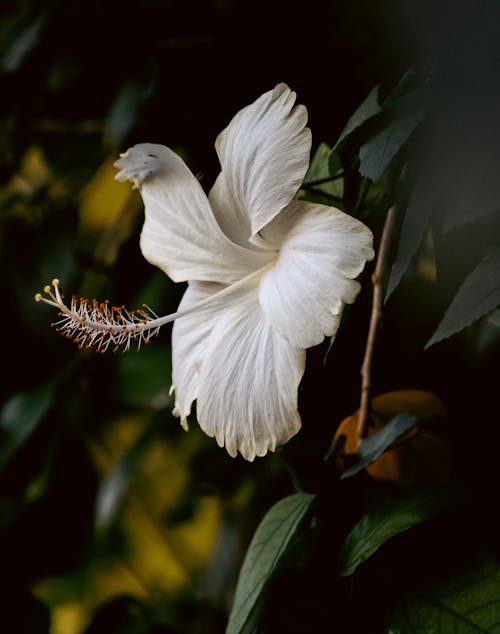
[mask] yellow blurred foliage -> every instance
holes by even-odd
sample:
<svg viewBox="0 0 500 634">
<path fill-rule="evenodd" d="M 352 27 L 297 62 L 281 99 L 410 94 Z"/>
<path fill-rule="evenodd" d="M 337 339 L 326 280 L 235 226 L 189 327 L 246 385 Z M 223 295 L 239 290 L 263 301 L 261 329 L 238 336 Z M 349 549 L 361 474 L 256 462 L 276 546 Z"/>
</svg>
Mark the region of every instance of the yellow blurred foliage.
<svg viewBox="0 0 500 634">
<path fill-rule="evenodd" d="M 81 230 L 89 232 L 100 232 L 111 223 L 113 223 L 122 212 L 131 193 L 131 185 L 126 182 L 119 182 L 114 179 L 117 171 L 113 164 L 117 157 L 113 156 L 108 158 L 97 171 L 81 193 L 79 209 Z"/>
<path fill-rule="evenodd" d="M 145 448 L 117 510 L 117 521 L 125 547 L 117 554 L 88 563 L 76 583 L 74 572 L 67 577 L 59 577 L 46 580 L 35 587 L 34 592 L 51 607 L 52 634 L 80 634 L 88 623 L 95 608 L 114 597 L 126 594 L 149 601 L 161 601 L 163 597 L 179 591 L 187 584 L 194 582 L 197 574 L 202 572 L 211 557 L 222 515 L 222 501 L 214 496 L 205 496 L 195 501 L 193 516 L 187 521 L 171 526 L 166 519 L 168 512 L 176 507 L 186 493 L 189 476 L 189 459 L 199 444 L 195 434 L 183 434 L 173 449 L 166 440 L 157 437 Z M 140 412 L 119 417 L 105 428 L 100 437 L 88 441 L 98 472 L 104 477 L 136 442 L 148 421 L 149 413 Z"/>
<path fill-rule="evenodd" d="M 42 149 L 37 146 L 32 146 L 26 152 L 23 157 L 20 168 L 18 173 L 13 176 L 8 186 L 11 192 L 25 194 L 29 195 L 48 182 L 50 178 L 50 170 L 43 153 Z"/>
</svg>

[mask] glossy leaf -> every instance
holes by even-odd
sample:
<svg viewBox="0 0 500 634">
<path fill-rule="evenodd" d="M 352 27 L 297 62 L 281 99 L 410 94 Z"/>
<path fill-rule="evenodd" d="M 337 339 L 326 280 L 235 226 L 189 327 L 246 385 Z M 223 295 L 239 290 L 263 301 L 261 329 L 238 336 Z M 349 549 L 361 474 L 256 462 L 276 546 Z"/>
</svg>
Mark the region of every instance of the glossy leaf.
<svg viewBox="0 0 500 634">
<path fill-rule="evenodd" d="M 485 555 L 468 568 L 460 572 L 455 572 L 447 578 L 421 589 L 416 593 L 408 596 L 396 607 L 386 623 L 385 634 L 397 632 L 434 632 L 438 634 L 454 633 L 461 634 L 497 634 L 500 630 L 500 568 L 497 562 Z"/>
<path fill-rule="evenodd" d="M 225 634 L 241 634 L 246 626 L 266 584 L 277 567 L 288 545 L 292 542 L 303 519 L 310 508 L 315 496 L 303 493 L 299 493 L 287 497 L 276 503 L 267 513 L 258 527 L 251 542 L 241 569 L 236 589 L 234 603 Z"/>
<path fill-rule="evenodd" d="M 490 251 L 479 263 L 473 271 L 465 280 L 456 294 L 438 327 L 426 345 L 426 349 L 436 343 L 455 334 L 492 311 L 500 305 L 500 248 L 495 248 Z"/>
<path fill-rule="evenodd" d="M 349 576 L 366 560 L 374 554 L 388 539 L 424 521 L 433 516 L 438 512 L 449 507 L 458 500 L 458 493 L 447 488 L 442 489 L 420 490 L 394 498 L 386 499 L 371 510 L 353 527 L 342 545 L 339 556 L 339 568 L 341 576 Z"/>
<path fill-rule="evenodd" d="M 341 480 L 354 475 L 371 463 L 385 451 L 393 442 L 412 427 L 417 420 L 417 416 L 406 413 L 401 413 L 384 426 L 382 430 L 368 437 L 361 440 L 357 453 L 358 459 L 354 464 L 342 473 Z"/>
</svg>

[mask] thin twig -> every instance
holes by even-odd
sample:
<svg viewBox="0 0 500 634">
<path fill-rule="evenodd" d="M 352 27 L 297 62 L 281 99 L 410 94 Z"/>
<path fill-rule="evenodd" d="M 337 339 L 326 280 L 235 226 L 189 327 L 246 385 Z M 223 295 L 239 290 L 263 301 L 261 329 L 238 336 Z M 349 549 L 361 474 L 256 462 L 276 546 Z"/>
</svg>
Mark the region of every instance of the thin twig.
<svg viewBox="0 0 500 634">
<path fill-rule="evenodd" d="M 360 405 L 357 421 L 357 427 L 356 436 L 359 442 L 365 435 L 369 409 L 371 381 L 371 370 L 376 338 L 379 325 L 382 316 L 383 296 L 383 289 L 382 284 L 388 256 L 395 216 L 395 212 L 394 207 L 391 207 L 387 214 L 381 239 L 379 249 L 375 270 L 372 276 L 373 292 L 372 309 L 364 358 L 361 370 L 362 381 Z"/>
</svg>

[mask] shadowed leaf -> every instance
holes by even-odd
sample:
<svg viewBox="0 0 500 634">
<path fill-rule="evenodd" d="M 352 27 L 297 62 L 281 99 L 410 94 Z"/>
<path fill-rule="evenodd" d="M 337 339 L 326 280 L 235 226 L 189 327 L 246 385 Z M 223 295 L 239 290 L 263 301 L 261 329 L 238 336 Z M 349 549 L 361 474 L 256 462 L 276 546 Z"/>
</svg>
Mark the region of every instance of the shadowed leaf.
<svg viewBox="0 0 500 634">
<path fill-rule="evenodd" d="M 397 254 L 391 270 L 386 293 L 385 302 L 389 298 L 404 276 L 408 269 L 422 242 L 429 226 L 434 208 L 434 191 L 424 182 L 418 182 L 415 186 L 405 211 L 399 238 Z"/>
<path fill-rule="evenodd" d="M 393 159 L 409 139 L 415 129 L 423 119 L 429 110 L 428 90 L 424 87 L 415 90 L 387 104 L 387 110 L 384 103 L 384 111 L 389 115 L 388 124 L 360 148 L 360 165 L 359 170 L 361 175 L 367 177 L 376 182 L 380 180 Z"/>
<path fill-rule="evenodd" d="M 375 86 L 363 102 L 348 120 L 329 156 L 329 170 L 331 175 L 335 174 L 341 166 L 340 154 L 348 136 L 366 122 L 370 118 L 381 112 L 382 108 L 378 105 L 378 98 L 379 86 Z"/>
<path fill-rule="evenodd" d="M 384 500 L 371 510 L 353 527 L 342 545 L 339 556 L 339 571 L 342 576 L 349 576 L 366 560 L 376 552 L 384 542 L 392 537 L 433 516 L 438 512 L 450 507 L 459 499 L 456 492 L 447 488 L 430 489 L 414 491 L 404 495 Z"/>
<path fill-rule="evenodd" d="M 335 145 L 334 149 L 338 149 L 346 138 L 355 130 L 358 128 L 370 118 L 383 111 L 378 102 L 379 85 L 376 85 L 366 98 L 350 118 L 341 133 Z"/>
<path fill-rule="evenodd" d="M 441 340 L 449 337 L 458 332 L 495 309 L 500 303 L 500 248 L 495 248 L 488 253 L 479 263 L 473 271 L 465 280 L 459 289 L 451 303 L 437 329 L 425 346 L 427 348 Z"/>
<path fill-rule="evenodd" d="M 472 634 L 497 634 L 500 630 L 500 569 L 497 562 L 485 556 L 468 569 L 454 574 L 407 597 L 395 608 L 386 625 L 384 632 L 426 632 Z"/>
</svg>

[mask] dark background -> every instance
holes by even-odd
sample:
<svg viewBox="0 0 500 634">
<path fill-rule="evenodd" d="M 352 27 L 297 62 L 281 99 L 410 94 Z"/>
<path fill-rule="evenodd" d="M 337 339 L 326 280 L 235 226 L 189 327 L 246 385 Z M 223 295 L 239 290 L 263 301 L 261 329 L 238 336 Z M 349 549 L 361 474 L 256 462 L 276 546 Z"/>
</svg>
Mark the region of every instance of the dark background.
<svg viewBox="0 0 500 634">
<path fill-rule="evenodd" d="M 137 199 L 132 199 L 129 226 L 110 231 L 114 256 L 97 255 L 102 234 L 83 231 L 79 219 L 82 194 L 103 163 L 136 142 L 159 142 L 180 151 L 207 191 L 219 170 L 213 141 L 237 111 L 280 82 L 287 82 L 307 107 L 314 149 L 322 142 L 333 144 L 353 111 L 377 83 L 387 95 L 407 69 L 423 72 L 442 64 L 474 91 L 491 81 L 499 61 L 484 43 L 493 42 L 498 13 L 493 2 L 334 1 L 310 0 L 306 3 L 222 0 L 121 2 L 3 1 L 0 12 L 0 219 L 3 373 L 0 390 L 3 408 L 0 473 L 0 554 L 3 588 L 0 594 L 0 631 L 46 633 L 51 619 L 55 634 L 223 632 L 239 565 L 254 528 L 271 503 L 292 491 L 297 478 L 308 491 L 324 488 L 323 456 L 337 424 L 357 407 L 361 364 L 370 307 L 370 294 L 362 294 L 325 367 L 326 344 L 308 352 L 308 366 L 300 391 L 304 429 L 284 455 L 270 456 L 251 465 L 230 458 L 194 426 L 186 437 L 164 401 L 154 407 L 151 394 L 158 395 L 169 385 L 169 330 L 135 364 L 120 355 L 102 357 L 77 351 L 49 328 L 53 313 L 33 302 L 33 295 L 56 275 L 63 277 L 66 292 L 91 293 L 133 306 L 145 293 L 158 312 L 174 310 L 183 291 L 145 263 L 137 246 L 142 218 Z M 442 296 L 415 275 L 398 290 L 388 306 L 374 364 L 374 392 L 410 387 L 435 390 L 452 409 L 458 479 L 467 480 L 480 505 L 489 502 L 495 469 L 497 407 L 489 383 L 498 366 L 491 347 L 492 331 L 467 334 L 424 354 L 423 348 L 451 297 L 453 283 Z M 176 584 L 157 579 L 135 563 L 138 592 L 102 573 L 108 562 L 119 561 L 133 568 L 133 527 L 143 526 L 145 515 L 179 556 L 187 579 Z M 306 575 L 295 591 L 305 607 L 296 625 L 320 621 L 330 608 L 328 593 Z M 50 173 L 39 181 L 23 172 L 23 162 L 31 148 L 39 148 Z M 469 539 L 494 541 L 494 523 L 479 538 L 471 515 L 449 544 L 448 559 L 468 530 Z M 212 544 L 196 560 L 196 548 L 178 535 L 191 529 Z M 96 528 L 104 484 L 112 502 L 112 518 Z M 171 488 L 182 492 L 138 512 L 133 501 L 164 496 Z M 348 487 L 335 502 L 353 512 L 359 491 Z M 158 542 L 142 531 L 138 548 L 154 560 Z M 460 241 L 454 246 L 453 269 L 460 272 L 468 257 Z M 19 406 L 19 424 L 8 430 L 5 406 Z M 316 575 L 323 555 L 312 547 L 310 575 Z M 372 610 L 384 591 L 366 590 Z M 336 605 L 339 622 L 348 622 L 345 606 Z M 217 529 L 208 529 L 210 513 L 221 523 Z M 213 510 L 199 516 L 207 498 Z"/>
</svg>

